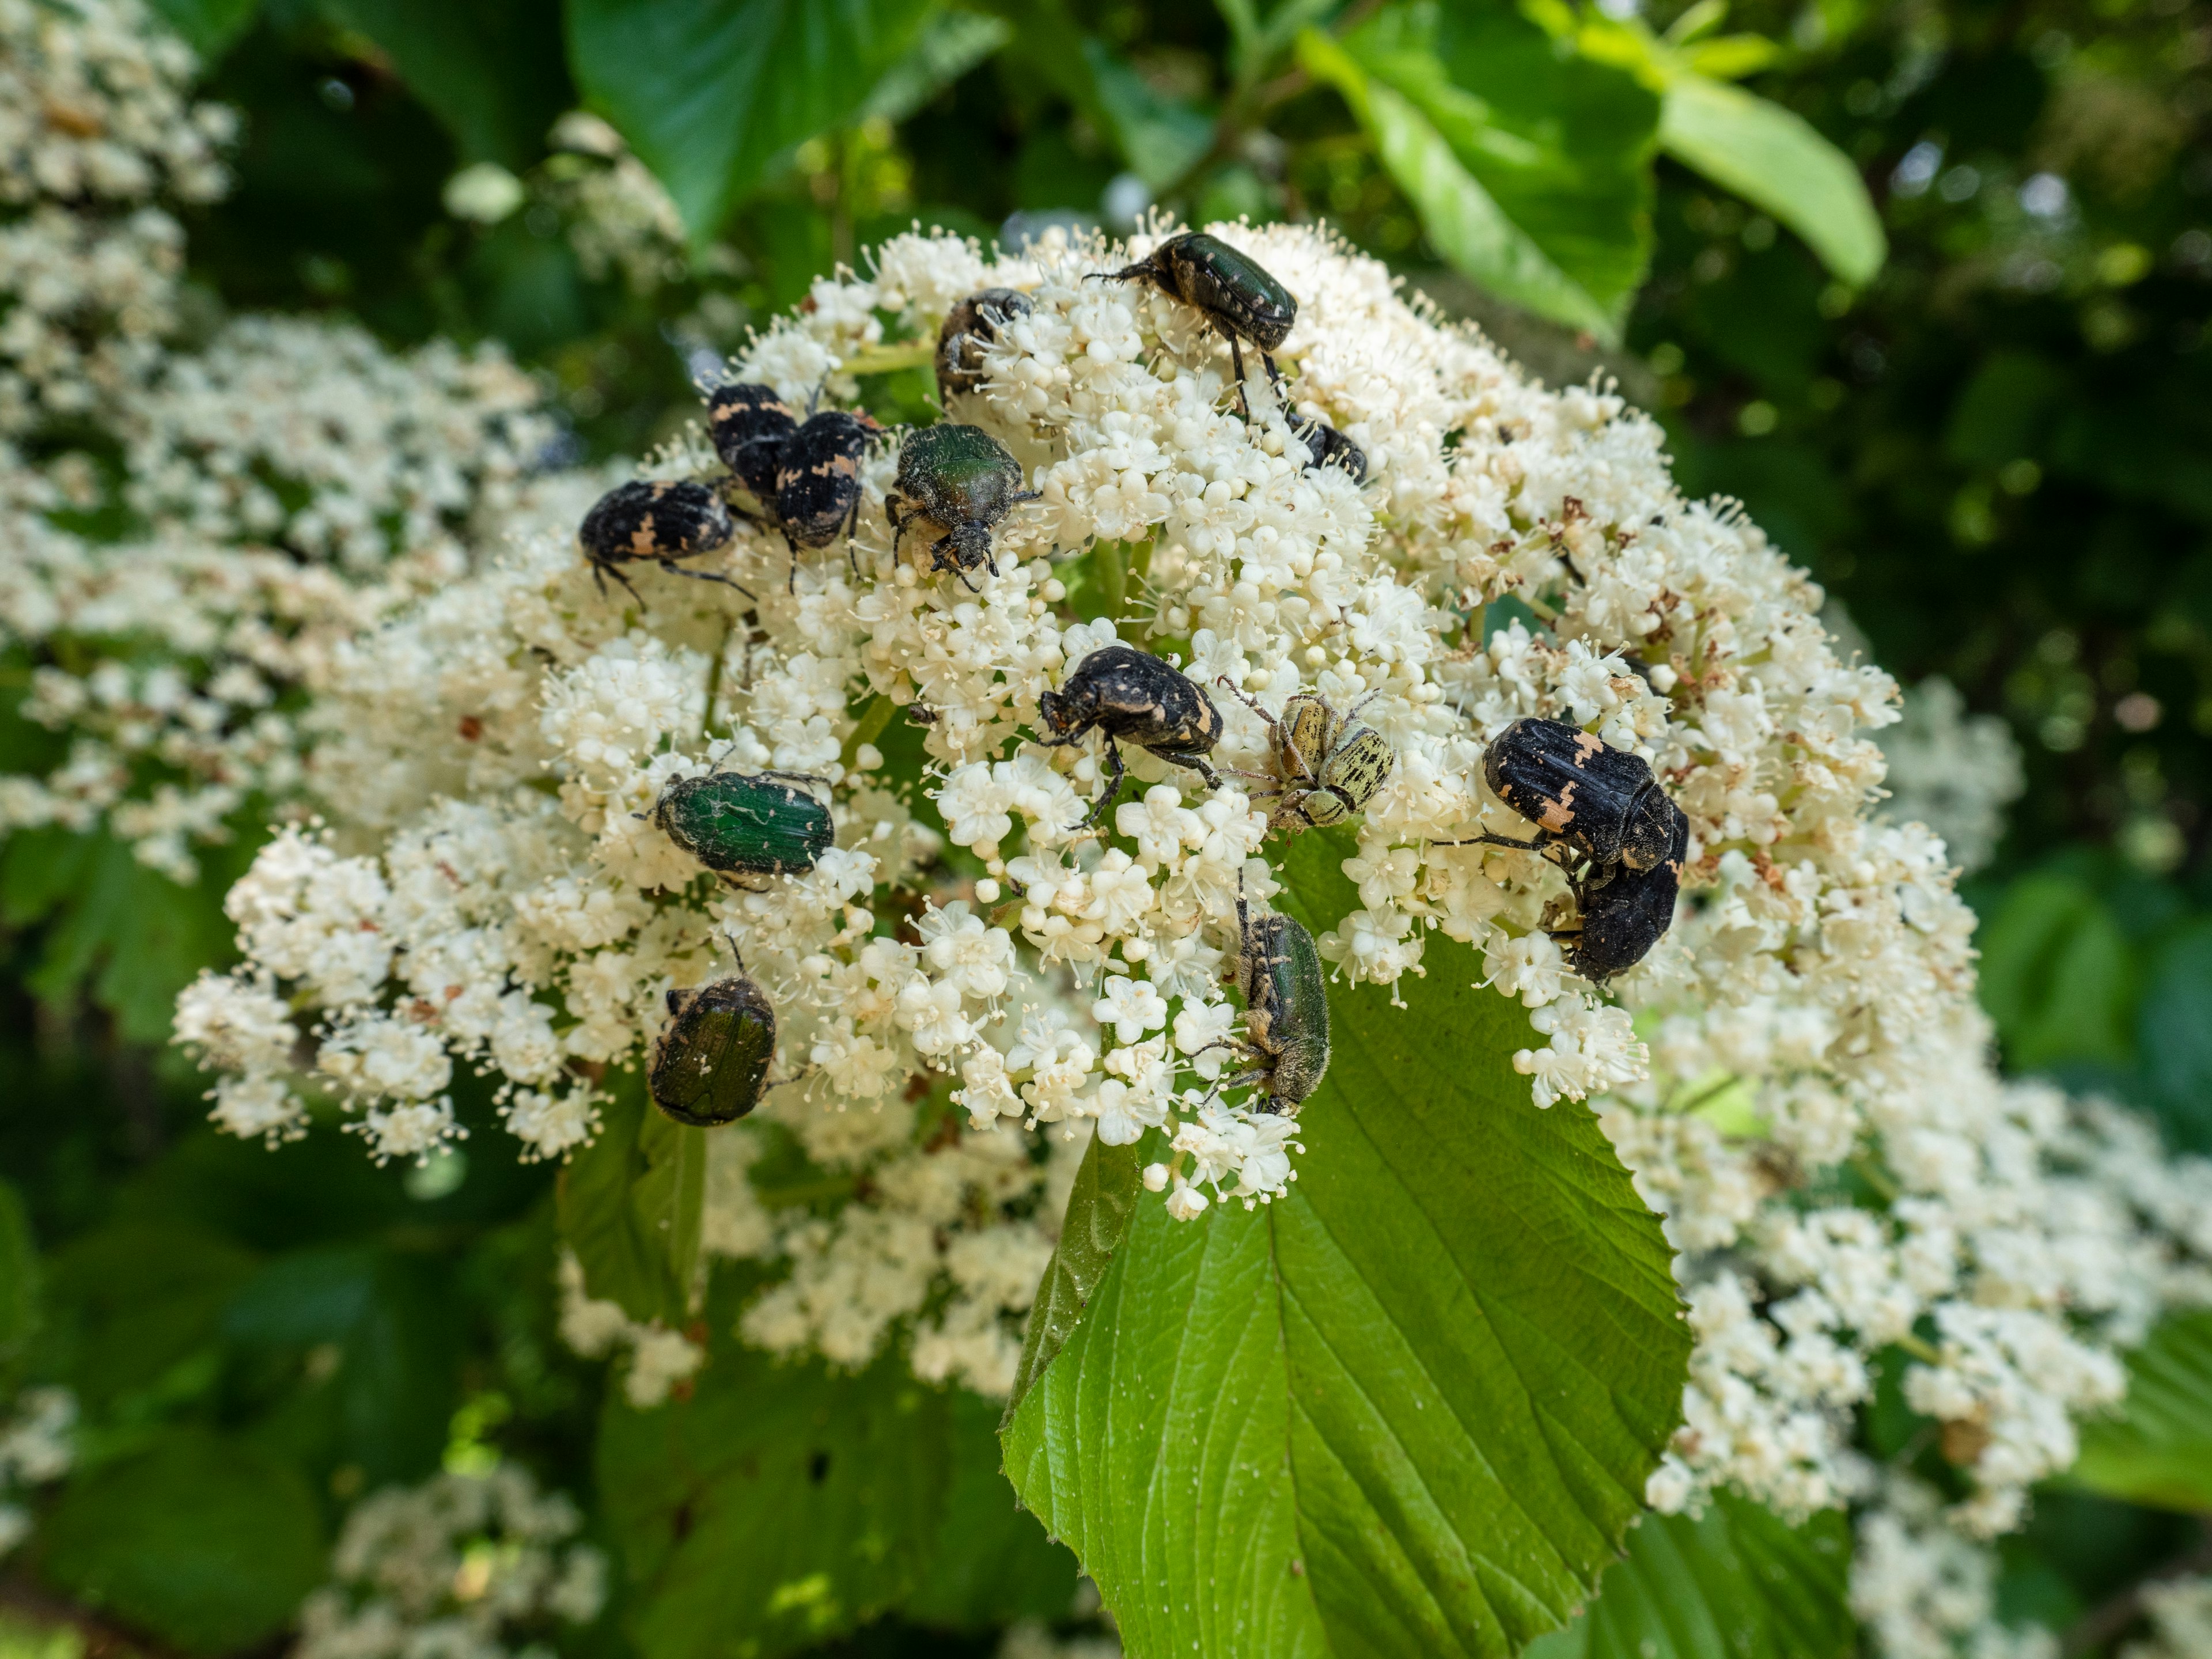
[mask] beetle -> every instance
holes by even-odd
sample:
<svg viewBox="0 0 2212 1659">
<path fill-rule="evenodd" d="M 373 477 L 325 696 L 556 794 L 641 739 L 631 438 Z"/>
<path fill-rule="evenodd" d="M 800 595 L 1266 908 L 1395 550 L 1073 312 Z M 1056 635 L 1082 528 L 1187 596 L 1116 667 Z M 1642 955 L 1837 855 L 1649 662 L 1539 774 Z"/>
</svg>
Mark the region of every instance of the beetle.
<svg viewBox="0 0 2212 1659">
<path fill-rule="evenodd" d="M 673 561 L 718 550 L 729 543 L 735 531 L 729 511 L 719 495 L 708 486 L 690 481 L 635 481 L 617 486 L 601 497 L 586 514 L 579 528 L 578 537 L 601 593 L 605 594 L 605 577 L 611 574 L 643 604 L 622 566 L 635 562 L 654 562 L 669 573 L 729 586 L 753 599 L 750 592 L 724 574 L 683 568 Z"/>
<path fill-rule="evenodd" d="M 654 1042 L 648 1066 L 648 1088 L 656 1107 L 669 1118 L 690 1127 L 709 1127 L 730 1123 L 751 1113 L 762 1097 L 776 1043 L 776 1017 L 766 996 L 744 971 L 740 958 L 736 974 L 694 989 L 670 989 L 665 999 L 669 1018 Z"/>
<path fill-rule="evenodd" d="M 1191 230 L 1167 239 L 1146 258 L 1113 272 L 1095 273 L 1097 280 L 1146 281 L 1201 312 L 1230 343 L 1237 382 L 1240 409 L 1249 416 L 1240 342 L 1249 341 L 1258 349 L 1271 380 L 1279 386 L 1281 378 L 1271 354 L 1285 342 L 1296 321 L 1298 303 L 1285 287 L 1259 264 L 1209 234 Z"/>
<path fill-rule="evenodd" d="M 870 442 L 883 434 L 883 429 L 866 412 L 831 410 L 813 414 L 784 441 L 776 465 L 774 515 L 792 552 L 794 586 L 798 550 L 825 547 L 842 532 L 849 538 L 857 525 L 861 497 L 860 462 Z"/>
<path fill-rule="evenodd" d="M 805 774 L 714 772 L 674 781 L 664 789 L 649 812 L 632 815 L 652 823 L 708 869 L 724 876 L 779 876 L 811 871 L 835 838 L 830 812 L 820 799 L 798 784 L 827 782 Z"/>
<path fill-rule="evenodd" d="M 1303 470 L 1316 470 L 1334 464 L 1348 475 L 1356 486 L 1365 483 L 1369 465 L 1364 453 L 1355 442 L 1331 425 L 1316 418 L 1293 416 L 1290 422 L 1292 433 L 1306 447 L 1311 458 Z"/>
<path fill-rule="evenodd" d="M 929 520 L 946 531 L 930 547 L 933 570 L 954 570 L 973 592 L 967 573 L 981 564 L 998 575 L 991 540 L 993 526 L 1018 504 L 1041 498 L 1041 492 L 1021 489 L 1022 469 L 1003 446 L 978 427 L 943 423 L 911 433 L 902 444 L 894 499 L 886 501 L 886 514 L 894 527 L 893 556 L 906 528 L 918 520 Z"/>
<path fill-rule="evenodd" d="M 1251 1064 L 1249 1069 L 1219 1081 L 1218 1090 L 1251 1080 L 1264 1086 L 1262 1111 L 1292 1115 L 1321 1084 L 1330 1060 L 1330 1024 L 1324 969 L 1311 933 L 1294 918 L 1277 913 L 1251 914 L 1240 881 L 1237 902 L 1238 936 L 1231 966 L 1233 983 L 1246 1004 L 1246 1036 L 1241 1041 L 1227 1039 L 1217 1044 Z"/>
<path fill-rule="evenodd" d="M 942 326 L 934 363 L 941 407 L 954 395 L 975 392 L 983 381 L 981 347 L 998 340 L 998 330 L 1017 317 L 1031 315 L 1034 307 L 1030 296 L 1017 289 L 994 286 L 963 298 L 952 307 Z"/>
<path fill-rule="evenodd" d="M 1103 647 L 1085 657 L 1058 691 L 1046 691 L 1039 699 L 1040 720 L 1051 735 L 1040 740 L 1044 747 L 1064 746 L 1081 740 L 1094 727 L 1103 732 L 1108 781 L 1088 814 L 1071 830 L 1086 829 L 1097 822 L 1118 793 L 1126 774 L 1116 739 L 1125 739 L 1172 763 L 1198 771 L 1209 787 L 1218 786 L 1219 775 L 1206 757 L 1222 735 L 1220 712 L 1203 688 L 1161 658 L 1122 644 Z"/>
<path fill-rule="evenodd" d="M 1555 931 L 1569 964 L 1585 977 L 1601 984 L 1638 963 L 1667 932 L 1673 920 L 1681 872 L 1687 852 L 1688 822 L 1678 811 L 1665 857 L 1642 871 L 1621 866 L 1609 880 L 1595 885 L 1585 884 L 1575 893 L 1582 922 L 1578 929 Z"/>
<path fill-rule="evenodd" d="M 717 453 L 735 477 L 768 514 L 775 512 L 777 495 L 777 475 L 785 446 L 799 425 L 795 413 L 772 386 L 759 384 L 732 383 L 713 388 L 708 397 L 709 433 Z"/>
<path fill-rule="evenodd" d="M 1255 792 L 1256 798 L 1276 797 L 1268 827 L 1292 831 L 1340 823 L 1364 810 L 1395 768 L 1395 751 L 1381 733 L 1357 718 L 1358 712 L 1379 692 L 1372 692 L 1346 712 L 1339 712 L 1318 693 L 1302 692 L 1290 697 L 1279 719 L 1224 678 L 1219 682 L 1268 724 L 1275 770 L 1271 774 L 1239 773 L 1268 781 L 1273 787 Z"/>
</svg>

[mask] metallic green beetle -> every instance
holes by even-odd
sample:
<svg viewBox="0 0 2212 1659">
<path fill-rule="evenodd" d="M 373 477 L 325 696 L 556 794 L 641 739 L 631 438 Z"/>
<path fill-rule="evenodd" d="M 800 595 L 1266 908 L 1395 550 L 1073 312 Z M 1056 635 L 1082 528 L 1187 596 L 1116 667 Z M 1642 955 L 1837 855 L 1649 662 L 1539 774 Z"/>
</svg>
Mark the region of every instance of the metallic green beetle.
<svg viewBox="0 0 2212 1659">
<path fill-rule="evenodd" d="M 1040 498 L 1038 492 L 1022 489 L 1022 467 L 999 441 L 977 427 L 957 423 L 944 423 L 912 432 L 902 443 L 895 489 L 886 502 L 886 514 L 894 527 L 894 557 L 907 526 L 924 519 L 937 524 L 945 532 L 930 547 L 933 571 L 951 570 L 973 592 L 967 573 L 982 565 L 998 575 L 991 541 L 994 526 L 1018 504 Z"/>
<path fill-rule="evenodd" d="M 691 1127 L 709 1127 L 730 1123 L 748 1115 L 760 1101 L 776 1043 L 776 1015 L 760 988 L 744 973 L 741 959 L 736 975 L 694 989 L 671 989 L 665 996 L 670 1018 L 655 1041 L 649 1063 L 648 1085 L 654 1104 L 669 1118 Z"/>
<path fill-rule="evenodd" d="M 741 876 L 772 877 L 811 870 L 835 838 L 830 812 L 818 798 L 797 785 L 826 781 L 804 774 L 712 772 L 700 776 L 677 780 L 665 788 L 650 812 L 634 815 L 650 821 L 708 868 L 728 878 Z"/>
<path fill-rule="evenodd" d="M 1249 1064 L 1250 1068 L 1222 1080 L 1223 1089 L 1249 1080 L 1263 1085 L 1262 1110 L 1295 1115 L 1299 1105 L 1321 1085 L 1330 1059 L 1330 1024 L 1323 966 L 1311 934 L 1292 917 L 1275 913 L 1251 915 L 1240 885 L 1237 909 L 1240 938 L 1231 964 L 1233 981 L 1246 1003 L 1246 1039 L 1220 1043 Z"/>
<path fill-rule="evenodd" d="M 1255 799 L 1276 798 L 1269 828 L 1293 831 L 1340 823 L 1365 808 L 1395 767 L 1395 750 L 1380 733 L 1355 716 L 1376 692 L 1341 714 L 1316 693 L 1298 693 L 1289 699 L 1279 719 L 1224 678 L 1220 681 L 1266 721 L 1271 732 L 1274 771 L 1270 775 L 1243 773 L 1238 775 L 1260 777 L 1272 787 L 1254 792 Z"/>
</svg>

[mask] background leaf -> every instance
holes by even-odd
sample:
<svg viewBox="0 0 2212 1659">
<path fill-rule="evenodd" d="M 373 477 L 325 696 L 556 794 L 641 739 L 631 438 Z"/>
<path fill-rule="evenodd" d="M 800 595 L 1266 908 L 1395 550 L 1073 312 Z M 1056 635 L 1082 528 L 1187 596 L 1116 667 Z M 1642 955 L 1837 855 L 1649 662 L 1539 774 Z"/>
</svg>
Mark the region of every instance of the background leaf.
<svg viewBox="0 0 2212 1659">
<path fill-rule="evenodd" d="M 2130 1021 L 2136 981 L 2126 938 L 2107 908 L 2090 888 L 2069 876 L 2056 872 L 2024 878 L 2012 887 L 1978 939 L 1981 951 L 1981 1000 L 1997 1024 L 2007 1059 L 2016 1070 L 2033 1071 L 2067 1060 L 2089 1060 L 2124 1066 L 2131 1058 Z"/>
<path fill-rule="evenodd" d="M 2144 1345 L 2128 1356 L 2129 1392 L 2118 1417 L 2090 1419 L 2081 1426 L 2081 1455 L 2070 1476 L 2073 1482 L 2109 1495 L 2142 1503 L 2192 1511 L 2212 1510 L 2212 1311 L 2199 1310 L 2170 1316 L 2157 1327 Z"/>
<path fill-rule="evenodd" d="M 1528 1649 L 1528 1659 L 1838 1659 L 1855 1651 L 1857 1639 L 1848 1601 L 1850 1524 L 1841 1511 L 1825 1511 L 1793 1528 L 1763 1507 L 1726 1490 L 1713 1494 L 1701 1516 L 1647 1515 L 1629 1534 L 1627 1555 L 1606 1571 L 1595 1599 L 1567 1629 L 1540 1638 Z"/>
<path fill-rule="evenodd" d="M 153 9 L 204 58 L 214 59 L 246 28 L 259 9 L 259 0 L 153 0 Z"/>
<path fill-rule="evenodd" d="M 1157 1200 L 1143 1200 L 1083 1320 L 1015 1411 L 1003 1437 L 1015 1488 L 1097 1579 L 1132 1654 L 1509 1653 L 1569 1616 L 1640 1510 L 1642 1484 L 1678 1417 L 1688 1346 L 1661 1235 L 1585 1107 L 1535 1110 L 1508 1056 L 1529 1041 L 1525 1013 L 1505 999 L 1476 988 L 1472 953 L 1432 942 L 1425 980 L 1407 982 L 1403 1009 L 1376 988 L 1335 996 L 1333 1066 L 1300 1118 L 1307 1153 L 1291 1194 L 1255 1213 L 1223 1205 L 1194 1224 L 1170 1223 Z M 1339 868 L 1346 844 L 1316 832 L 1292 843 L 1285 867 L 1314 915 L 1334 918 L 1356 902 Z"/>
<path fill-rule="evenodd" d="M 1854 286 L 1869 283 L 1887 256 L 1887 239 L 1863 181 L 1850 161 L 1793 111 L 1721 82 L 1686 70 L 1667 83 L 1658 137 L 1664 151 L 1709 179 L 1747 199 L 1799 234 L 1836 276 Z"/>
<path fill-rule="evenodd" d="M 40 1267 L 25 1206 L 13 1185 L 0 1179 L 0 1387 L 12 1380 L 12 1373 L 36 1327 L 38 1319 Z"/>
<path fill-rule="evenodd" d="M 576 1152 L 558 1178 L 557 1206 L 562 1237 L 578 1258 L 589 1296 L 617 1303 L 633 1319 L 679 1327 L 688 1314 L 697 1263 L 704 1188 L 706 1131 L 678 1125 L 647 1103 L 641 1073 L 614 1073 L 600 1132 L 589 1146 Z"/>
<path fill-rule="evenodd" d="M 401 77 L 455 137 L 462 161 L 493 161 L 519 171 L 543 155 L 548 128 L 573 100 L 556 18 L 541 0 L 471 0 L 459 5 L 446 0 L 323 0 L 329 11 L 389 53 Z"/>
<path fill-rule="evenodd" d="M 1085 40 L 1083 49 L 1097 100 L 1132 171 L 1156 191 L 1179 179 L 1204 156 L 1213 140 L 1213 120 L 1201 110 L 1157 91 L 1132 66 L 1093 37 Z"/>
<path fill-rule="evenodd" d="M 934 7 L 911 0 L 737 0 L 737 3 L 706 7 L 684 0 L 566 0 L 568 52 L 574 76 L 590 102 L 617 127 L 673 197 L 696 240 L 715 233 L 732 207 L 762 180 L 778 154 L 847 119 L 862 106 L 880 77 L 910 46 Z"/>
<path fill-rule="evenodd" d="M 88 1606 L 112 1613 L 189 1652 L 210 1654 L 246 1647 L 270 1637 L 289 1622 L 323 1572 L 322 1519 L 313 1494 L 295 1468 L 242 1440 L 191 1427 L 167 1432 L 143 1452 L 72 1479 L 45 1522 L 43 1567 L 54 1579 Z"/>
</svg>

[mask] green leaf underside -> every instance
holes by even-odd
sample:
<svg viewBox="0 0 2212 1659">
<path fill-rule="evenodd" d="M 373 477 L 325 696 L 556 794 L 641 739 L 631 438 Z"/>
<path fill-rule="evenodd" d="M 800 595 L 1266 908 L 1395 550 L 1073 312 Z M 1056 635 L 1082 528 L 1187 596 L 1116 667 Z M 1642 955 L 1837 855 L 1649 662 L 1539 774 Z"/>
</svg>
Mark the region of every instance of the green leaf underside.
<svg viewBox="0 0 2212 1659">
<path fill-rule="evenodd" d="M 614 1073 L 600 1132 L 589 1146 L 576 1152 L 558 1179 L 557 1207 L 561 1235 L 578 1258 L 590 1297 L 617 1302 L 632 1319 L 680 1326 L 687 1316 L 697 1265 L 703 1204 L 707 1131 L 678 1125 L 647 1103 L 641 1073 Z"/>
<path fill-rule="evenodd" d="M 670 191 L 695 240 L 711 238 L 733 207 L 759 184 L 779 154 L 847 120 L 863 106 L 881 76 L 902 56 L 935 8 L 909 0 L 736 0 L 736 3 L 702 7 L 686 0 L 568 0 L 566 13 L 571 72 L 589 101 L 614 124 Z"/>
<path fill-rule="evenodd" d="M 860 1376 L 839 1376 L 818 1363 L 792 1364 L 719 1343 L 691 1399 L 641 1412 L 613 1401 L 603 1418 L 598 1455 L 599 1485 L 632 1577 L 630 1632 L 645 1659 L 766 1659 L 808 1647 L 894 1609 L 914 1621 L 971 1628 L 1020 1616 L 1052 1618 L 1066 1612 L 1075 1588 L 1075 1565 L 1016 1504 L 996 1466 L 988 1402 L 916 1382 L 903 1354 L 888 1354 Z"/>
<path fill-rule="evenodd" d="M 1287 1198 L 1251 1213 L 1229 1204 L 1178 1224 L 1147 1194 L 1061 1352 L 1017 1401 L 1002 1437 L 1014 1487 L 1097 1582 L 1131 1654 L 1507 1654 L 1564 1622 L 1617 1552 L 1659 1449 L 1677 1421 L 1688 1348 L 1662 1237 L 1585 1107 L 1537 1111 L 1509 1055 L 1532 1040 L 1522 1010 L 1474 984 L 1474 953 L 1432 938 L 1426 978 L 1406 981 L 1401 1009 L 1378 988 L 1334 990 L 1332 1071 L 1303 1112 L 1300 1178 Z M 1349 842 L 1315 832 L 1287 849 L 1283 908 L 1330 920 L 1357 904 L 1339 868 Z"/>
<path fill-rule="evenodd" d="M 1627 1556 L 1607 1570 L 1595 1600 L 1571 1625 L 1531 1644 L 1527 1659 L 1841 1659 L 1854 1650 L 1856 1638 L 1848 1604 L 1849 1527 L 1840 1511 L 1825 1512 L 1795 1529 L 1753 1502 L 1725 1491 L 1713 1496 L 1701 1516 L 1649 1515 L 1629 1534 Z"/>
<path fill-rule="evenodd" d="M 1455 153 L 1450 143 L 1414 102 L 1369 73 L 1342 46 L 1310 29 L 1299 36 L 1299 58 L 1309 73 L 1335 86 L 1373 140 L 1384 168 L 1416 208 L 1431 246 L 1450 264 L 1492 293 L 1541 315 L 1612 340 L 1619 334 L 1615 319 L 1583 286 L 1563 271 L 1528 233 L 1514 222 Z"/>
<path fill-rule="evenodd" d="M 1547 31 L 1510 8 L 1401 6 L 1388 8 L 1345 39 L 1344 47 L 1371 77 L 1389 86 L 1419 110 L 1498 209 L 1616 327 L 1644 275 L 1652 247 L 1653 159 L 1656 148 L 1661 100 L 1627 68 L 1560 52 Z"/>
<path fill-rule="evenodd" d="M 1061 1239 L 1042 1276 L 1032 1309 L 1006 1415 L 1010 1421 L 1014 1406 L 1054 1358 L 1075 1328 L 1125 1237 L 1141 1193 L 1139 1146 L 1108 1146 L 1094 1138 L 1085 1152 L 1071 1190 Z"/>
<path fill-rule="evenodd" d="M 2190 1511 L 2212 1510 L 2212 1311 L 2199 1310 L 2170 1316 L 2155 1328 L 2146 1344 L 2128 1356 L 2129 1390 L 2118 1416 L 2090 1419 L 2081 1427 L 2081 1453 L 2069 1478 L 2080 1486 L 2135 1502 Z"/>
<path fill-rule="evenodd" d="M 1837 276 L 1855 286 L 1869 282 L 1886 257 L 1886 238 L 1863 182 L 1850 160 L 1794 112 L 1722 82 L 1685 71 L 1668 82 L 1660 125 L 1660 144 L 1667 153 L 1713 182 L 1744 198 L 1798 234 Z"/>
</svg>

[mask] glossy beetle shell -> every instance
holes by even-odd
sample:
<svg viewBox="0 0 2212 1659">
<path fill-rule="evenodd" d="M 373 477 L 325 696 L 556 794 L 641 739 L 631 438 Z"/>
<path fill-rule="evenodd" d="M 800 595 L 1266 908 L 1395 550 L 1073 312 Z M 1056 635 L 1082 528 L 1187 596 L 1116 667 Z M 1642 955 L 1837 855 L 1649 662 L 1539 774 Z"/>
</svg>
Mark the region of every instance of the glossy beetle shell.
<svg viewBox="0 0 2212 1659">
<path fill-rule="evenodd" d="M 672 781 L 663 792 L 650 814 L 654 823 L 706 867 L 718 872 L 775 876 L 811 870 L 835 838 L 830 810 L 815 796 L 797 785 L 766 776 L 721 772 Z"/>
<path fill-rule="evenodd" d="M 1030 315 L 1034 305 L 1028 295 L 1017 289 L 994 287 L 963 298 L 952 307 L 942 326 L 935 359 L 935 370 L 941 403 L 978 389 L 983 380 L 981 347 L 998 339 L 998 329 L 1015 317 Z"/>
<path fill-rule="evenodd" d="M 1240 897 L 1240 941 L 1234 965 L 1237 986 L 1246 1002 L 1247 1046 L 1262 1068 L 1269 1111 L 1292 1111 L 1321 1085 L 1330 1059 L 1330 1025 L 1324 968 L 1310 933 L 1293 918 L 1278 914 L 1249 915 Z"/>
<path fill-rule="evenodd" d="M 1296 322 L 1297 301 L 1278 280 L 1255 260 L 1204 232 L 1186 232 L 1166 240 L 1146 259 L 1114 274 L 1121 279 L 1145 278 L 1205 313 L 1231 332 L 1268 352 L 1281 345 Z"/>
<path fill-rule="evenodd" d="M 1310 458 L 1304 470 L 1316 470 L 1334 465 L 1346 473 L 1355 484 L 1364 484 L 1368 471 L 1368 462 L 1364 452 L 1349 438 L 1323 421 L 1294 416 L 1291 422 L 1293 432 L 1306 447 Z"/>
<path fill-rule="evenodd" d="M 860 466 L 869 443 L 881 434 L 881 428 L 864 413 L 828 410 L 811 416 L 783 442 L 775 480 L 776 518 L 794 545 L 817 549 L 830 544 L 856 515 L 861 488 Z"/>
<path fill-rule="evenodd" d="M 775 1047 L 776 1024 L 774 1010 L 757 984 L 741 973 L 696 989 L 674 989 L 666 994 L 669 1018 L 654 1042 L 648 1067 L 648 1088 L 657 1108 L 678 1123 L 704 1127 L 726 1124 L 747 1115 L 759 1102 Z"/>
<path fill-rule="evenodd" d="M 1546 833 L 1600 866 L 1618 863 L 1641 872 L 1664 861 L 1679 831 L 1686 834 L 1681 813 L 1656 781 L 1647 762 L 1564 722 L 1531 717 L 1515 720 L 1488 745 L 1484 760 L 1485 778 L 1498 798 Z"/>
<path fill-rule="evenodd" d="M 577 533 L 588 559 L 595 565 L 611 566 L 637 561 L 667 561 L 714 550 L 729 543 L 735 530 L 727 508 L 715 491 L 698 483 L 637 481 L 619 485 L 600 498 L 585 516 Z"/>
<path fill-rule="evenodd" d="M 766 509 L 775 508 L 778 471 L 785 443 L 799 428 L 797 415 L 771 386 L 756 384 L 729 384 L 714 388 L 708 396 L 708 426 L 714 450 L 738 480 Z"/>
<path fill-rule="evenodd" d="M 987 531 L 1011 511 L 1023 495 L 1021 468 L 1002 445 L 978 427 L 957 423 L 942 423 L 911 433 L 902 443 L 896 481 L 898 493 L 910 507 L 948 530 L 972 525 Z M 981 560 L 962 560 L 971 568 Z"/>
<path fill-rule="evenodd" d="M 1688 820 L 1677 811 L 1668 848 L 1660 860 L 1641 871 L 1624 866 L 1601 884 L 1586 884 L 1577 894 L 1582 921 L 1579 930 L 1558 935 L 1565 956 L 1577 973 L 1601 983 L 1637 964 L 1664 935 L 1674 917 L 1688 841 Z"/>
<path fill-rule="evenodd" d="M 1093 728 L 1148 749 L 1210 752 L 1223 732 L 1220 714 L 1206 690 L 1163 659 L 1124 645 L 1103 647 L 1084 658 L 1058 692 L 1046 691 L 1040 698 L 1040 717 L 1056 738 L 1070 740 Z"/>
</svg>

